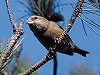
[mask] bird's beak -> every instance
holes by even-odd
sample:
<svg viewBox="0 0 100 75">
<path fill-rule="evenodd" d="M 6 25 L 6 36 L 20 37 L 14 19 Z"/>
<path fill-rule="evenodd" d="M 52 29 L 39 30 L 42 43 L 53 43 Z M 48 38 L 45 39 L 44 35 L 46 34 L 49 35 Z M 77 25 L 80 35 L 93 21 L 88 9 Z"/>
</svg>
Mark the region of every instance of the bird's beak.
<svg viewBox="0 0 100 75">
<path fill-rule="evenodd" d="M 28 24 L 33 24 L 33 21 L 29 19 L 25 22 Z"/>
</svg>

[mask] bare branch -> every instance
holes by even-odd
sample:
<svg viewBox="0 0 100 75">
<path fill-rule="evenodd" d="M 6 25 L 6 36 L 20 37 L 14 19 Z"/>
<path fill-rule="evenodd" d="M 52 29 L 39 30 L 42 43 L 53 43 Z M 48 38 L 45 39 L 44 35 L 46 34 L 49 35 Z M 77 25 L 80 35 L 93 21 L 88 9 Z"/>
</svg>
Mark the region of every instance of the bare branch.
<svg viewBox="0 0 100 75">
<path fill-rule="evenodd" d="M 49 61 L 50 60 L 54 58 L 56 53 L 56 49 L 55 51 L 56 47 L 56 43 L 53 47 L 54 48 L 49 48 L 49 50 L 50 52 L 41 60 L 34 65 L 29 68 L 29 69 L 22 73 L 18 74 L 19 75 L 29 75 L 33 72 L 34 72 L 39 68 Z"/>
<path fill-rule="evenodd" d="M 10 39 L 8 43 L 4 49 L 3 53 L 2 53 L 0 61 L 0 70 L 4 68 L 3 66 L 4 64 L 7 60 L 7 59 L 10 55 L 13 48 L 17 41 L 23 33 L 22 28 L 18 28 L 14 33 Z"/>
<path fill-rule="evenodd" d="M 10 4 L 9 6 L 8 0 L 6 0 L 6 5 L 8 10 L 8 14 L 13 27 L 13 32 L 14 30 L 13 34 L 8 43 L 4 49 L 1 56 L 0 63 L 0 72 L 6 65 L 4 67 L 4 65 L 8 59 L 7 59 L 10 55 L 14 46 L 20 37 L 23 33 L 22 27 L 23 21 L 22 19 L 19 26 L 18 27 L 15 21 L 12 16 L 10 9 Z"/>
<path fill-rule="evenodd" d="M 11 23 L 14 29 L 15 27 L 16 29 L 16 22 L 13 17 L 11 13 L 10 8 L 9 1 L 8 0 L 4 0 L 6 1 L 6 5 L 7 7 L 8 13 Z"/>
<path fill-rule="evenodd" d="M 35 71 L 42 66 L 47 62 L 55 57 L 54 56 L 55 53 L 53 53 L 49 52 L 45 57 L 34 65 L 30 68 L 24 72 L 20 74 L 17 75 L 29 75 L 33 72 Z"/>
<path fill-rule="evenodd" d="M 68 33 L 72 27 L 74 22 L 75 22 L 76 19 L 80 12 L 80 10 L 84 1 L 85 0 L 78 0 L 77 6 L 76 7 L 73 13 L 73 14 L 70 19 L 69 22 L 64 31 L 60 37 L 57 42 L 60 43 L 61 41 L 64 37 L 64 34 L 65 36 L 67 32 Z"/>
</svg>

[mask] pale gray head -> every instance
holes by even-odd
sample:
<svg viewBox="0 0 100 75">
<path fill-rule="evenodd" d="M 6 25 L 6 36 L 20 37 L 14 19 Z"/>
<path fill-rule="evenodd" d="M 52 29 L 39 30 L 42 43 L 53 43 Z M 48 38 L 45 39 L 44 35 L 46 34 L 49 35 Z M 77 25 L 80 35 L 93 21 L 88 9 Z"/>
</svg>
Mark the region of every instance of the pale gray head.
<svg viewBox="0 0 100 75">
<path fill-rule="evenodd" d="M 36 27 L 39 31 L 46 30 L 47 30 L 49 25 L 49 21 L 45 18 L 40 16 L 32 16 L 27 20 L 27 23 L 30 27 L 34 28 L 32 27 Z"/>
</svg>

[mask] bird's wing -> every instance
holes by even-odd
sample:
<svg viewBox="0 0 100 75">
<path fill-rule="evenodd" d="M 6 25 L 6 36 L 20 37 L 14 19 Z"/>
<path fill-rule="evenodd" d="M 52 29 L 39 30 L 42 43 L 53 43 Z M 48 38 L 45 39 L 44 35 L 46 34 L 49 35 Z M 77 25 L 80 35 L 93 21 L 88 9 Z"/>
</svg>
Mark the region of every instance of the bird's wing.
<svg viewBox="0 0 100 75">
<path fill-rule="evenodd" d="M 59 38 L 63 31 L 55 22 L 50 21 L 50 24 L 47 30 L 44 34 L 45 36 L 49 36 L 55 40 L 58 38 Z"/>
</svg>

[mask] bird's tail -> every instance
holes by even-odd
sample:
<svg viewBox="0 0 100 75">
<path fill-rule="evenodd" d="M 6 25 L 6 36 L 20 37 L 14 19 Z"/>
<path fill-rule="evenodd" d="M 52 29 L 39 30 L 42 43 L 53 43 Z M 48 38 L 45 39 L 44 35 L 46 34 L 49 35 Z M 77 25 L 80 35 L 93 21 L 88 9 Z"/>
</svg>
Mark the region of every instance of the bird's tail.
<svg viewBox="0 0 100 75">
<path fill-rule="evenodd" d="M 76 46 L 74 50 L 76 50 L 74 52 L 79 54 L 85 57 L 87 56 L 85 55 L 91 52 L 89 52 L 79 48 Z"/>
</svg>

